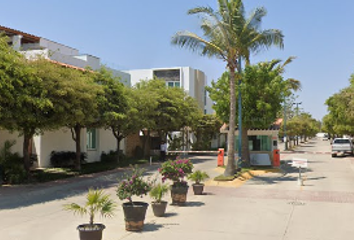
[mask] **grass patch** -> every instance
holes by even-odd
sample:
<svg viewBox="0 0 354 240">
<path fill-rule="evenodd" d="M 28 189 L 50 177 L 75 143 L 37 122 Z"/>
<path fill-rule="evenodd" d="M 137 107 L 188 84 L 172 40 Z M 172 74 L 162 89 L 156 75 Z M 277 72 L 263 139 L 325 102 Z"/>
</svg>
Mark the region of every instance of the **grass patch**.
<svg viewBox="0 0 354 240">
<path fill-rule="evenodd" d="M 230 176 L 227 177 L 222 174 L 220 175 L 215 177 L 214 180 L 215 181 L 232 181 L 236 178 L 238 177 L 236 175 Z"/>
</svg>

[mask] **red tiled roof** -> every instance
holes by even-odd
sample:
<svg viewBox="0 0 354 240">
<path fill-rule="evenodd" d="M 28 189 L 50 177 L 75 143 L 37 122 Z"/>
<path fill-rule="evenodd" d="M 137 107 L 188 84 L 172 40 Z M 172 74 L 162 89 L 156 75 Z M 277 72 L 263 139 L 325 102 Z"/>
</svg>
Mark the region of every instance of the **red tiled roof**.
<svg viewBox="0 0 354 240">
<path fill-rule="evenodd" d="M 19 35 L 23 36 L 23 40 L 29 42 L 39 42 L 40 38 L 40 37 L 27 33 L 17 30 L 0 25 L 0 32 L 5 32 L 5 34 L 11 37 L 11 36 L 15 35 Z"/>
<path fill-rule="evenodd" d="M 87 71 L 87 69 L 78 67 L 73 65 L 68 64 L 60 62 L 54 60 L 48 59 L 48 61 L 54 63 L 65 67 L 74 69 L 83 71 Z"/>
</svg>

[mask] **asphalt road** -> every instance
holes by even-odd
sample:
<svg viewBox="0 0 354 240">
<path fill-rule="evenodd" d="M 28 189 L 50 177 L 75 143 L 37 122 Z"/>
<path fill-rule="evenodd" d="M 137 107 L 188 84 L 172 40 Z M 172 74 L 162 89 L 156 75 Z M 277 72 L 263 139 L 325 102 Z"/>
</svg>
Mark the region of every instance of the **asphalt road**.
<svg viewBox="0 0 354 240">
<path fill-rule="evenodd" d="M 282 171 L 278 173 L 271 173 L 253 178 L 238 188 L 206 186 L 206 195 L 196 196 L 190 191 L 188 195 L 188 204 L 184 207 L 168 206 L 166 218 L 155 218 L 150 207 L 146 217 L 144 231 L 140 233 L 133 233 L 124 231 L 124 220 L 122 209 L 118 208 L 114 217 L 110 219 L 96 219 L 106 225 L 103 239 L 109 240 L 152 239 L 193 239 L 294 240 L 353 240 L 354 232 L 352 225 L 354 221 L 354 157 L 331 158 L 329 141 L 312 141 L 297 148 L 295 152 L 281 152 L 281 158 L 286 163 L 282 165 Z M 115 196 L 116 180 L 123 172 L 119 170 L 97 176 L 89 176 L 78 179 L 40 185 L 14 188 L 0 188 L 0 240 L 9 240 L 64 240 L 78 239 L 77 225 L 89 220 L 62 210 L 62 204 L 73 202 L 82 203 L 87 188 L 91 186 L 102 187 L 115 198 L 118 204 L 123 203 Z M 196 168 L 206 170 L 212 177 L 219 174 L 215 171 L 216 163 L 216 157 L 209 157 L 201 156 L 192 158 Z M 294 157 L 309 159 L 309 168 L 303 172 L 304 186 L 298 186 L 298 170 L 287 164 Z M 148 173 L 152 177 L 156 172 L 157 166 L 151 166 Z M 151 202 L 150 197 L 143 197 L 142 201 Z M 165 198 L 171 203 L 170 197 Z"/>
</svg>

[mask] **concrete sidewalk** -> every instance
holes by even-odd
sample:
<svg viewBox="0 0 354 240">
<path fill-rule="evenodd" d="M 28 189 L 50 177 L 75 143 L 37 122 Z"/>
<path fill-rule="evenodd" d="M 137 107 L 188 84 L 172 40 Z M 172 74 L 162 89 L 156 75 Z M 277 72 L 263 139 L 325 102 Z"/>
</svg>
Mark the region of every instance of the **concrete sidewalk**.
<svg viewBox="0 0 354 240">
<path fill-rule="evenodd" d="M 354 233 L 352 226 L 354 219 L 354 178 L 351 159 L 343 159 L 333 162 L 325 155 L 302 155 L 310 160 L 310 169 L 304 174 L 307 178 L 304 186 L 297 186 L 297 173 L 294 169 L 288 168 L 283 173 L 271 173 L 254 177 L 238 187 L 206 186 L 205 190 L 206 194 L 199 196 L 193 195 L 191 187 L 188 194 L 186 206 L 182 207 L 168 205 L 166 216 L 161 218 L 154 217 L 150 206 L 146 215 L 144 231 L 137 233 L 125 231 L 123 213 L 121 207 L 117 207 L 116 216 L 110 219 L 97 219 L 98 222 L 103 222 L 106 226 L 103 239 L 108 240 L 129 239 L 142 239 L 146 240 L 165 239 L 175 240 L 180 239 L 206 239 L 283 240 L 351 240 Z M 44 240 L 79 240 L 76 226 L 89 220 L 62 210 L 62 204 L 73 202 L 83 203 L 88 184 L 102 185 L 114 198 L 118 172 L 110 174 L 68 184 L 57 184 L 52 192 L 47 189 L 41 189 L 42 193 L 36 193 L 28 198 L 33 203 L 23 204 L 16 208 L 8 207 L 0 211 L 0 223 L 1 239 L 12 240 L 25 240 L 29 239 Z M 221 174 L 216 170 L 216 157 L 201 156 L 192 158 L 196 169 L 206 170 L 211 177 Z M 48 201 L 33 201 L 47 192 L 48 196 L 53 195 Z M 149 169 L 150 176 L 158 173 L 156 164 Z M 146 196 L 141 199 L 134 199 L 150 202 L 150 198 Z M 12 195 L 13 201 L 23 196 Z M 171 202 L 170 195 L 164 199 Z M 76 194 L 67 194 L 72 190 Z M 118 204 L 123 203 L 116 198 Z"/>
</svg>

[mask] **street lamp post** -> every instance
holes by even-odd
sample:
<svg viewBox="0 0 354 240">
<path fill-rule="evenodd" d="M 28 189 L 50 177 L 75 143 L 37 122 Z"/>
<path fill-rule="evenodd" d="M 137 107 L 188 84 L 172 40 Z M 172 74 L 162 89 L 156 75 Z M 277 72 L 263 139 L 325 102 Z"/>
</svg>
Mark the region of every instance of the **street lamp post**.
<svg viewBox="0 0 354 240">
<path fill-rule="evenodd" d="M 302 102 L 296 102 L 298 103 L 293 103 L 293 105 L 296 105 L 296 114 L 298 117 L 299 110 L 299 106 L 300 104 L 301 106 Z"/>
<path fill-rule="evenodd" d="M 293 103 L 293 105 L 296 105 L 296 116 L 300 115 L 299 114 L 299 105 L 303 104 L 301 103 L 303 102 L 295 102 L 297 103 Z M 296 138 L 297 146 L 299 144 L 299 140 L 297 135 Z"/>
<path fill-rule="evenodd" d="M 286 113 L 286 109 L 287 105 L 286 104 L 286 100 L 284 100 L 284 138 L 285 146 L 285 150 L 288 150 L 288 144 L 286 132 L 286 122 L 287 118 Z"/>
</svg>

